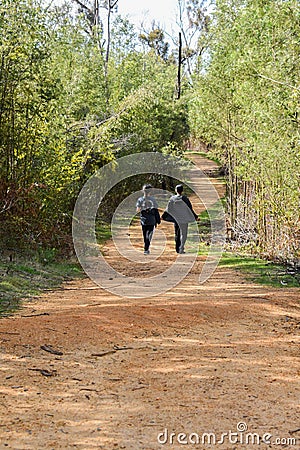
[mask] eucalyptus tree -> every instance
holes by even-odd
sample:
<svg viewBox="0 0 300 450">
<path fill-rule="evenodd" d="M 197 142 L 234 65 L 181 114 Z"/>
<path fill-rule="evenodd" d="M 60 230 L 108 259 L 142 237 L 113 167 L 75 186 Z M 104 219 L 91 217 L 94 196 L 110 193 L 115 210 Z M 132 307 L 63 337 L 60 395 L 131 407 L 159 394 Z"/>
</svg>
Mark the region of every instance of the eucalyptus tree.
<svg viewBox="0 0 300 450">
<path fill-rule="evenodd" d="M 32 0 L 22 0 L 18 2 L 3 0 L 0 7 L 0 56 L 1 60 L 0 79 L 0 163 L 0 215 L 5 225 L 1 231 L 5 233 L 4 240 L 15 233 L 17 237 L 34 239 L 44 226 L 43 219 L 45 200 L 49 192 L 43 172 L 54 167 L 57 161 L 50 156 L 55 145 L 59 147 L 57 138 L 53 141 L 54 135 L 57 100 L 60 96 L 60 83 L 52 69 L 51 63 L 52 41 L 53 35 L 49 25 L 48 17 L 40 2 Z"/>
<path fill-rule="evenodd" d="M 160 27 L 161 26 L 154 21 L 153 20 L 151 30 L 140 33 L 139 38 L 142 42 L 146 44 L 154 53 L 159 58 L 161 58 L 166 61 L 168 56 L 169 47 L 169 43 L 165 39 L 165 34 L 164 30 Z"/>
<path fill-rule="evenodd" d="M 209 58 L 204 62 L 197 89 L 198 95 L 192 101 L 191 125 L 197 135 L 213 145 L 216 152 L 226 165 L 228 174 L 228 193 L 230 222 L 236 238 L 255 243 L 262 252 L 284 259 L 296 258 L 296 235 L 299 231 L 299 198 L 298 182 L 299 164 L 299 121 L 298 117 L 299 73 L 299 41 L 300 33 L 299 20 L 300 6 L 297 0 L 253 1 L 217 0 L 210 33 L 211 44 Z"/>
<path fill-rule="evenodd" d="M 49 230 L 55 226 L 63 228 L 62 224 L 70 220 L 72 204 L 86 175 L 86 164 L 89 146 L 86 128 L 90 120 L 104 115 L 106 100 L 103 89 L 99 88 L 99 84 L 104 85 L 104 79 L 99 83 L 99 62 L 101 56 L 85 37 L 80 21 L 75 26 L 70 9 L 67 4 L 56 8 L 43 7 L 42 2 L 31 0 L 22 0 L 18 2 L 4 0 L 0 7 L 0 55 L 1 59 L 0 80 L 0 212 L 2 219 L 10 224 L 5 228 L 6 232 L 27 237 L 33 241 L 53 238 Z M 108 150 L 99 157 L 98 165 L 105 163 L 110 158 Z M 54 233 L 53 237 L 57 237 L 60 233 Z"/>
<path fill-rule="evenodd" d="M 208 31 L 210 20 L 208 0 L 177 0 L 177 24 L 179 28 L 182 41 L 182 58 L 181 62 L 185 65 L 191 83 L 194 74 L 197 72 L 198 60 L 204 53 L 207 47 L 206 35 Z M 179 44 L 175 38 L 176 45 L 179 46 Z"/>
<path fill-rule="evenodd" d="M 125 57 L 130 54 L 137 53 L 138 51 L 138 36 L 134 26 L 129 20 L 129 19 L 118 14 L 114 18 L 112 25 L 111 36 L 111 54 L 114 61 L 118 64 Z"/>
<path fill-rule="evenodd" d="M 22 0 L 18 2 L 3 0 L 0 9 L 0 58 L 0 210 L 1 218 L 6 225 L 3 230 L 37 245 L 52 245 L 61 247 L 67 242 L 73 206 L 81 186 L 92 173 L 104 164 L 124 154 L 142 151 L 171 151 L 180 152 L 188 132 L 187 111 L 183 103 L 175 101 L 176 65 L 148 49 L 144 52 L 136 44 L 133 27 L 127 20 L 117 16 L 111 34 L 111 41 L 108 51 L 101 30 L 104 17 L 99 13 L 97 4 L 81 0 L 81 14 L 74 14 L 74 3 L 66 2 L 59 5 L 37 0 Z M 109 2 L 106 6 L 111 7 L 117 4 Z"/>
<path fill-rule="evenodd" d="M 0 31 L 1 35 L 0 48 L 1 65 L 0 74 L 1 97 L 0 106 L 0 138 L 1 178 L 6 182 L 16 182 L 21 180 L 24 187 L 35 181 L 40 165 L 40 157 L 44 148 L 45 137 L 49 131 L 48 124 L 48 118 L 52 111 L 53 101 L 58 95 L 58 86 L 54 75 L 49 68 L 49 56 L 51 52 L 51 32 L 48 28 L 47 17 L 38 2 L 23 0 L 16 2 L 4 0 L 0 7 Z"/>
<path fill-rule="evenodd" d="M 72 1 L 79 5 L 79 13 L 83 12 L 89 26 L 89 33 L 92 39 L 96 39 L 99 50 L 103 57 L 103 66 L 106 90 L 107 104 L 109 104 L 109 95 L 110 97 L 108 74 L 108 69 L 111 45 L 111 36 L 112 32 L 111 25 L 113 13 L 117 12 L 118 0 L 74 0 Z"/>
</svg>

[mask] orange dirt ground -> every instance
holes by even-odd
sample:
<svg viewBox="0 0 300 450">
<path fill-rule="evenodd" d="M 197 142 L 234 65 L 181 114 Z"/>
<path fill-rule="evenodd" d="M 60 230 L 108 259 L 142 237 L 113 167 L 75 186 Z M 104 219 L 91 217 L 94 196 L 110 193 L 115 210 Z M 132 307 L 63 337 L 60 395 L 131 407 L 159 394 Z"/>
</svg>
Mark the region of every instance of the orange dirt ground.
<svg viewBox="0 0 300 450">
<path fill-rule="evenodd" d="M 168 292 L 156 297 L 137 299 L 116 297 L 87 279 L 68 283 L 61 289 L 24 303 L 23 308 L 13 316 L 0 320 L 1 370 L 0 405 L 1 411 L 0 434 L 0 449 L 64 449 L 127 449 L 138 450 L 195 448 L 200 449 L 299 448 L 300 428 L 299 405 L 299 289 L 280 289 L 263 287 L 250 282 L 235 272 L 218 268 L 210 279 L 201 286 L 196 282 L 204 257 L 198 257 L 193 269 L 183 281 Z M 161 224 L 162 228 L 169 236 L 165 251 L 158 260 L 142 263 L 143 271 L 134 263 L 128 264 L 116 251 L 112 243 L 108 241 L 103 250 L 114 265 L 127 274 L 157 273 L 174 260 L 172 229 L 169 224 Z M 139 226 L 133 226 L 130 236 L 134 245 L 141 247 L 141 231 Z M 214 164 L 198 158 L 197 162 L 203 169 L 214 169 Z M 55 355 L 40 348 L 44 345 L 51 346 L 63 354 Z M 268 432 L 267 443 L 256 444 Z M 196 212 L 201 208 L 193 197 Z M 203 433 L 214 433 L 215 438 Z"/>
</svg>

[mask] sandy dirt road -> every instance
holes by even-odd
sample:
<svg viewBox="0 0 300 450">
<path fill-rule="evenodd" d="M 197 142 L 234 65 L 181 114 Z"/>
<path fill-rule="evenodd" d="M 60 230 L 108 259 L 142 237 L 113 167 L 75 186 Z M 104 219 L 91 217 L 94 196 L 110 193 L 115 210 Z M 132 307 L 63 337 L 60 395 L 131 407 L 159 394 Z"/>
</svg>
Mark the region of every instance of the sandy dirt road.
<svg viewBox="0 0 300 450">
<path fill-rule="evenodd" d="M 199 256 L 192 270 L 174 289 L 155 297 L 136 299 L 118 297 L 100 288 L 88 279 L 68 283 L 61 289 L 25 303 L 23 308 L 12 317 L 0 319 L 1 366 L 0 371 L 0 449 L 65 449 L 121 449 L 144 450 L 194 448 L 201 449 L 242 449 L 299 448 L 300 437 L 299 332 L 300 324 L 299 289 L 279 289 L 257 286 L 233 271 L 218 268 L 206 283 L 199 285 L 197 281 L 204 259 Z M 175 259 L 170 225 L 162 224 L 169 237 L 165 251 L 158 260 L 145 260 L 142 267 L 127 263 L 116 251 L 111 242 L 105 245 L 104 252 L 114 265 L 126 274 L 151 275 L 160 271 Z M 131 239 L 137 247 L 141 247 L 141 230 L 135 225 L 131 231 Z M 214 169 L 214 164 L 200 159 L 196 162 L 206 169 Z M 60 354 L 49 353 L 49 346 Z M 196 211 L 200 208 L 194 199 Z"/>
</svg>

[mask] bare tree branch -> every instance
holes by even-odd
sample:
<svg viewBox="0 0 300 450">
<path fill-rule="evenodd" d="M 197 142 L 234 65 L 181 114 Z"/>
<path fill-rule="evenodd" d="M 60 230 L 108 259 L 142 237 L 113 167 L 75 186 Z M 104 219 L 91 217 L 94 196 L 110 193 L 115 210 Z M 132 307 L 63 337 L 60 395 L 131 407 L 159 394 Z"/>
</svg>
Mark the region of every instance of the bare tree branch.
<svg viewBox="0 0 300 450">
<path fill-rule="evenodd" d="M 257 72 L 255 72 L 256 75 L 261 78 L 265 79 L 274 83 L 277 84 L 285 86 L 295 90 L 300 91 L 300 88 L 297 87 L 284 82 L 278 81 Z"/>
<path fill-rule="evenodd" d="M 92 10 L 86 5 L 79 0 L 72 0 L 79 5 L 84 9 L 89 12 L 92 12 Z"/>
</svg>

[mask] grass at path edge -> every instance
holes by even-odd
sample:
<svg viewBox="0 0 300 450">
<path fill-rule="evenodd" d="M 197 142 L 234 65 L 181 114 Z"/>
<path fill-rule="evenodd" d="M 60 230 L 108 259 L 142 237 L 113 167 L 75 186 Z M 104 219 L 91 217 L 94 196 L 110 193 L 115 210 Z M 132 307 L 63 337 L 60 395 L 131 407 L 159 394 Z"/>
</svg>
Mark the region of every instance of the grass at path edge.
<svg viewBox="0 0 300 450">
<path fill-rule="evenodd" d="M 250 256 L 236 254 L 228 252 L 225 252 L 222 257 L 219 266 L 233 269 L 238 271 L 245 275 L 247 279 L 259 284 L 266 286 L 285 288 L 300 288 L 300 272 L 291 267 L 286 266 Z"/>
<path fill-rule="evenodd" d="M 18 261 L 12 262 L 0 261 L 0 316 L 6 316 L 11 314 L 18 309 L 21 305 L 22 300 L 38 296 L 45 291 L 55 289 L 61 286 L 63 282 L 70 281 L 83 276 L 83 273 L 78 263 L 71 261 L 67 261 L 59 262 L 55 261 L 49 262 L 42 262 L 37 259 L 27 260 L 19 257 Z"/>
<path fill-rule="evenodd" d="M 37 252 L 29 252 L 21 255 L 16 252 L 4 252 L 6 256 L 1 255 L 0 260 L 0 317 L 11 315 L 22 306 L 22 300 L 32 298 L 41 295 L 44 291 L 53 290 L 59 288 L 64 282 L 86 277 L 80 265 L 75 258 L 62 260 L 57 258 L 57 254 L 56 249 L 42 249 Z M 107 241 L 111 236 L 110 226 L 99 222 L 96 226 L 96 232 L 97 240 L 100 245 Z"/>
</svg>

